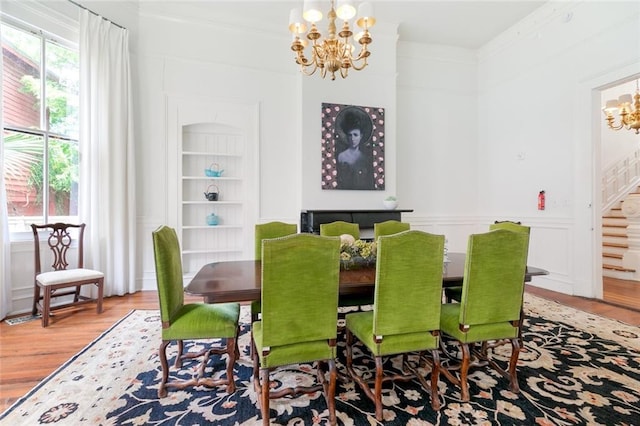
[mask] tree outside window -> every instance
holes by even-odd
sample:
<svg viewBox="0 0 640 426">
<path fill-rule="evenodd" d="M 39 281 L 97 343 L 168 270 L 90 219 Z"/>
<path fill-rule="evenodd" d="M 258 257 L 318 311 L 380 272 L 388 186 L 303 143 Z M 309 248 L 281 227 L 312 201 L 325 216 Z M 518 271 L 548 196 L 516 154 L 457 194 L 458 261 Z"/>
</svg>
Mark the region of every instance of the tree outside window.
<svg viewBox="0 0 640 426">
<path fill-rule="evenodd" d="M 3 65 L 3 119 L 4 153 L 3 170 L 7 193 L 9 225 L 11 231 L 27 230 L 30 223 L 36 222 L 67 221 L 77 218 L 78 146 L 79 59 L 77 50 L 50 38 L 37 29 L 17 27 L 5 22 L 1 22 Z"/>
</svg>

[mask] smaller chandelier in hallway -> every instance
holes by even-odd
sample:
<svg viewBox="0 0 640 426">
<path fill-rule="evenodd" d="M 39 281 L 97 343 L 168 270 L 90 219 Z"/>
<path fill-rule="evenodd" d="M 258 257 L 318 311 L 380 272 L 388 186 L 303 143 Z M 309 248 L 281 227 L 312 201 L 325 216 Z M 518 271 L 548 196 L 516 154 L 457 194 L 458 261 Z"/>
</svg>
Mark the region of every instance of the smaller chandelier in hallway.
<svg viewBox="0 0 640 426">
<path fill-rule="evenodd" d="M 636 92 L 633 98 L 633 103 L 631 94 L 626 94 L 621 96 L 616 100 L 610 100 L 606 102 L 606 106 L 602 109 L 609 128 L 615 130 L 619 130 L 624 128 L 628 130 L 634 129 L 636 134 L 640 134 L 640 92 L 637 79 L 636 84 Z M 615 120 L 615 114 L 619 114 L 619 120 L 618 124 L 614 124 Z"/>
<path fill-rule="evenodd" d="M 366 2 L 359 5 L 356 23 L 363 31 L 354 36 L 348 21 L 356 16 L 356 10 L 350 0 L 338 0 L 338 7 L 334 8 L 334 1 L 329 2 L 331 6 L 328 15 L 328 27 L 327 34 L 323 36 L 315 25 L 323 16 L 317 1 L 305 0 L 302 14 L 300 9 L 293 9 L 290 14 L 289 29 L 293 34 L 293 41 L 290 48 L 295 52 L 295 60 L 305 75 L 313 75 L 318 69 L 323 79 L 328 73 L 334 81 L 337 73 L 343 78 L 347 77 L 349 69 L 362 70 L 368 65 L 367 59 L 371 54 L 367 47 L 372 41 L 369 30 L 375 23 L 372 5 Z M 304 49 L 311 41 L 311 59 L 304 56 Z M 343 22 L 340 32 L 336 34 L 337 29 L 335 21 L 339 17 Z M 301 35 L 307 31 L 307 22 L 310 23 L 310 28 L 306 35 L 306 39 L 301 39 Z M 361 47 L 359 53 L 355 54 L 356 49 L 354 42 L 359 43 Z"/>
</svg>

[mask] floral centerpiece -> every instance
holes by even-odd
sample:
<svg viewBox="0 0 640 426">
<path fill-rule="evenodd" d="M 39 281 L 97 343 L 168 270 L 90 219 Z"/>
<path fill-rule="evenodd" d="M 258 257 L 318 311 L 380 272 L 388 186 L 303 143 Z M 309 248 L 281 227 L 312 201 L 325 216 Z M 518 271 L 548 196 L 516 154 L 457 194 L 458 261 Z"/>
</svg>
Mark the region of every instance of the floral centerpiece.
<svg viewBox="0 0 640 426">
<path fill-rule="evenodd" d="M 341 242 L 340 255 L 341 269 L 357 269 L 357 268 L 374 266 L 376 262 L 377 248 L 376 243 L 362 240 L 357 240 L 352 236 L 348 234 L 344 234 L 340 236 Z"/>
</svg>

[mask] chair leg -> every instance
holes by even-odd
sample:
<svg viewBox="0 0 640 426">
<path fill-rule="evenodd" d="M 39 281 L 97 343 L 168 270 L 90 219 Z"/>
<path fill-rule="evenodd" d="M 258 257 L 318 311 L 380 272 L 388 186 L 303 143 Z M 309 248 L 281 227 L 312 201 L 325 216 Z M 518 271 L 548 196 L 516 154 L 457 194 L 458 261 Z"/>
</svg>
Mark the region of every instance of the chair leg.
<svg viewBox="0 0 640 426">
<path fill-rule="evenodd" d="M 159 356 L 161 364 L 162 374 L 162 378 L 159 386 L 158 393 L 158 397 L 162 398 L 166 397 L 167 393 L 166 384 L 168 380 L 169 371 L 169 367 L 166 355 L 166 349 L 170 341 L 166 340 L 163 340 L 159 348 Z"/>
<path fill-rule="evenodd" d="M 98 289 L 97 306 L 97 312 L 98 314 L 102 313 L 103 309 L 103 304 L 104 284 L 104 279 L 100 279 L 98 283 L 97 284 Z"/>
<path fill-rule="evenodd" d="M 53 290 L 47 286 L 43 289 L 44 291 L 43 299 L 42 304 L 42 326 L 47 327 L 49 323 L 49 317 L 50 309 L 51 297 Z"/>
<path fill-rule="evenodd" d="M 471 352 L 468 344 L 464 343 L 465 344 L 461 344 L 462 360 L 460 367 L 460 377 L 461 399 L 462 401 L 467 402 L 470 400 L 467 377 L 470 364 L 470 360 Z"/>
<path fill-rule="evenodd" d="M 439 353 L 437 349 L 431 351 L 432 357 L 433 363 L 432 361 L 431 382 L 431 405 L 433 410 L 438 411 L 440 408 L 440 403 L 438 387 L 439 378 L 440 370 L 440 362 Z"/>
<path fill-rule="evenodd" d="M 174 363 L 174 367 L 179 370 L 182 366 L 183 353 L 184 345 L 183 340 L 177 340 L 178 351 L 177 354 L 176 359 Z"/>
<path fill-rule="evenodd" d="M 520 339 L 521 338 L 517 337 L 511 340 L 512 348 L 512 352 L 509 363 L 509 367 L 510 389 L 513 393 L 519 393 L 520 391 L 518 382 L 517 377 L 517 364 L 521 347 L 520 346 Z"/>
<path fill-rule="evenodd" d="M 226 372 L 228 384 L 227 385 L 227 393 L 231 394 L 235 392 L 235 386 L 234 373 L 233 373 L 235 362 L 238 356 L 236 351 L 237 345 L 235 336 L 234 338 L 227 338 L 226 346 L 228 355 Z"/>
<path fill-rule="evenodd" d="M 382 357 L 376 355 L 375 360 L 376 367 L 375 386 L 374 390 L 375 394 L 375 406 L 376 420 L 383 421 L 382 393 L 383 371 L 383 362 Z"/>
<path fill-rule="evenodd" d="M 268 426 L 270 423 L 269 394 L 270 390 L 269 373 L 269 368 L 260 368 L 261 382 L 261 390 L 260 395 L 261 409 L 261 413 L 263 421 L 263 426 Z"/>
<path fill-rule="evenodd" d="M 36 315 L 38 312 L 38 304 L 40 301 L 40 287 L 36 282 L 34 285 L 34 295 L 32 311 L 32 315 Z"/>
<path fill-rule="evenodd" d="M 75 287 L 74 300 L 75 304 L 76 303 L 80 300 L 80 296 L 81 286 L 79 285 Z"/>
<path fill-rule="evenodd" d="M 337 422 L 335 408 L 335 397 L 337 377 L 337 371 L 335 361 L 334 359 L 329 359 L 329 385 L 326 397 L 329 412 L 330 424 L 331 426 L 335 426 Z"/>
</svg>

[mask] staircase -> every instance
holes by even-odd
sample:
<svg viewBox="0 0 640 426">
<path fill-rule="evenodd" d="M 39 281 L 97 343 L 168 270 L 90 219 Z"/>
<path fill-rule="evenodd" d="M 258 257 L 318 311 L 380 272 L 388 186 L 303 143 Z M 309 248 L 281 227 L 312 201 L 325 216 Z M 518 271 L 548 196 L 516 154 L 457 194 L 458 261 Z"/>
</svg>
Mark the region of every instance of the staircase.
<svg viewBox="0 0 640 426">
<path fill-rule="evenodd" d="M 603 238 L 602 236 L 603 275 L 616 278 L 629 279 L 634 270 L 627 269 L 622 266 L 622 259 L 625 252 L 628 248 L 627 237 L 627 220 L 622 213 L 621 209 L 622 201 L 620 201 L 610 209 L 608 213 L 603 215 L 602 222 Z"/>
</svg>

